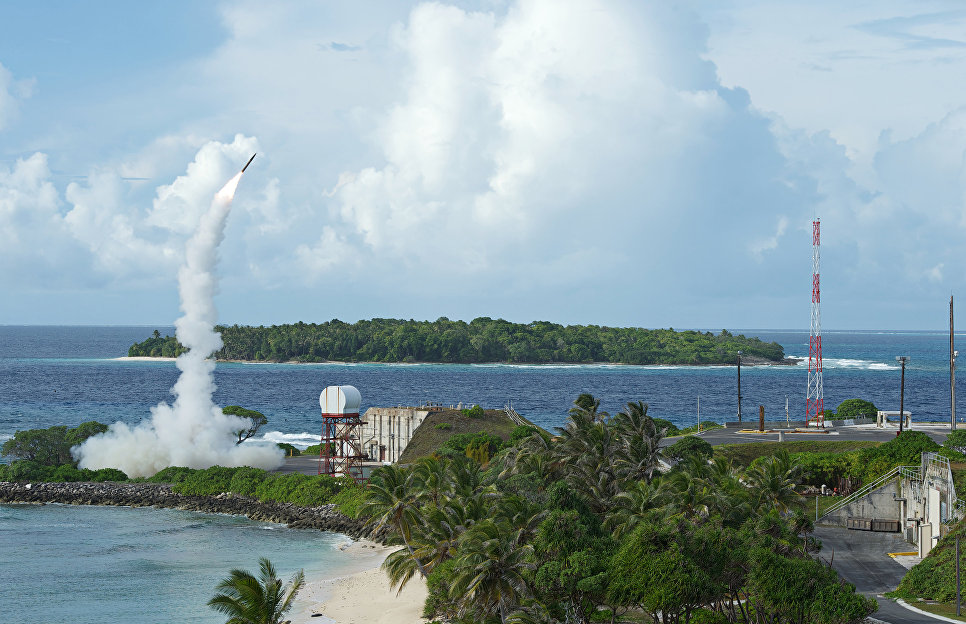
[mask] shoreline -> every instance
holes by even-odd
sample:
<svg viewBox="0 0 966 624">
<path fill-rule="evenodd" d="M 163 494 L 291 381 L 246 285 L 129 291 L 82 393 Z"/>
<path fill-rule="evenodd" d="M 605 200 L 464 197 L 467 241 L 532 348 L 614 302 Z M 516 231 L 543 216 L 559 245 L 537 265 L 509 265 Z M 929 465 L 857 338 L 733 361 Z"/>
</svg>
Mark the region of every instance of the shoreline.
<svg viewBox="0 0 966 624">
<path fill-rule="evenodd" d="M 305 362 L 296 360 L 280 361 L 266 361 L 223 359 L 214 359 L 220 363 L 228 363 L 258 365 L 280 364 L 287 365 L 339 365 L 348 366 L 374 364 L 378 365 L 397 366 L 449 365 L 490 367 L 495 366 L 524 367 L 597 367 L 690 368 L 733 367 L 734 363 L 682 364 L 631 364 L 619 362 L 474 362 L 469 363 L 420 361 L 416 362 L 332 361 Z M 745 358 L 741 364 L 747 367 L 766 366 L 797 366 L 808 358 L 787 355 L 782 361 L 772 361 L 761 358 Z M 125 362 L 175 362 L 178 358 L 168 357 L 136 356 L 121 356 L 107 359 L 112 361 Z"/>
<path fill-rule="evenodd" d="M 340 624 L 423 624 L 422 613 L 427 595 L 426 582 L 417 576 L 412 579 L 400 593 L 389 587 L 389 580 L 381 566 L 386 557 L 398 547 L 385 546 L 363 539 L 346 546 L 343 550 L 354 557 L 363 559 L 355 571 L 335 578 L 315 577 L 306 579 L 306 585 L 297 596 L 292 609 L 287 615 L 293 624 L 307 624 L 311 622 L 320 622 Z"/>
<path fill-rule="evenodd" d="M 40 504 L 55 503 L 71 505 L 88 505 L 167 508 L 198 512 L 245 516 L 251 520 L 282 524 L 294 529 L 312 529 L 342 534 L 354 539 L 365 539 L 377 542 L 386 535 L 386 528 L 375 531 L 363 522 L 344 515 L 331 504 L 315 507 L 302 507 L 289 503 L 265 502 L 242 496 L 223 494 L 208 496 L 191 496 L 172 493 L 170 485 L 146 483 L 39 482 L 35 483 L 0 482 L 0 504 Z"/>
</svg>

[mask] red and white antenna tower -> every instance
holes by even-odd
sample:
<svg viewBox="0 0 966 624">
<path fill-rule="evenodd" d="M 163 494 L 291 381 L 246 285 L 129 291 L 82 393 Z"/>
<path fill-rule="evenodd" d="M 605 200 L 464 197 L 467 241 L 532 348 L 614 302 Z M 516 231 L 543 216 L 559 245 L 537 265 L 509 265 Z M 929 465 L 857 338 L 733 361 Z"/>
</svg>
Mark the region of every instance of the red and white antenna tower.
<svg viewBox="0 0 966 624">
<path fill-rule="evenodd" d="M 822 347 L 820 305 L 820 275 L 819 271 L 820 257 L 820 221 L 817 217 L 813 224 L 813 266 L 811 312 L 806 408 L 806 425 L 824 427 L 823 400 L 823 378 Z"/>
</svg>

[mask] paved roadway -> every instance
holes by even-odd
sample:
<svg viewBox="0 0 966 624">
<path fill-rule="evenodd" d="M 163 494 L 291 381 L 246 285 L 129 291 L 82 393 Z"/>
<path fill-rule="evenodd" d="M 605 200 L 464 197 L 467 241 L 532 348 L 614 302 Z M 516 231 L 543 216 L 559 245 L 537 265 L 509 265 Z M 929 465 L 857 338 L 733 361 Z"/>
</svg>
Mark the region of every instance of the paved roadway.
<svg viewBox="0 0 966 624">
<path fill-rule="evenodd" d="M 855 585 L 857 591 L 876 599 L 880 610 L 872 616 L 890 624 L 934 624 L 938 619 L 909 610 L 889 599 L 881 597 L 883 593 L 894 590 L 908 570 L 887 555 L 891 552 L 907 552 L 914 548 L 896 533 L 884 533 L 850 530 L 838 527 L 817 526 L 814 535 L 822 541 L 823 548 L 820 554 L 821 558 L 830 562 L 842 577 Z"/>
<path fill-rule="evenodd" d="M 892 427 L 879 429 L 873 425 L 857 425 L 859 426 L 829 428 L 827 433 L 807 432 L 803 433 L 785 432 L 783 437 L 787 441 L 817 440 L 838 441 L 848 441 L 867 440 L 884 442 L 896 437 L 897 428 Z M 763 433 L 751 432 L 741 432 L 735 429 L 717 429 L 701 433 L 701 437 L 713 445 L 746 443 L 767 441 L 774 442 L 778 440 L 778 435 L 777 431 Z M 911 430 L 922 431 L 941 444 L 949 432 L 949 425 L 920 425 L 914 424 Z M 673 438 L 672 442 L 680 438 Z"/>
</svg>

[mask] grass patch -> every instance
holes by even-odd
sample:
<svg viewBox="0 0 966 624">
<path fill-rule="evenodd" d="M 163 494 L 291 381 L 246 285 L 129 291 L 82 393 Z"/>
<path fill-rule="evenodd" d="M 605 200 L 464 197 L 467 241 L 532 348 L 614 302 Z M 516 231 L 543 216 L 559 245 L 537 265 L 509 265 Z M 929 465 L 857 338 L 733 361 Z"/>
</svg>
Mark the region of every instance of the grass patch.
<svg viewBox="0 0 966 624">
<path fill-rule="evenodd" d="M 955 602 L 948 603 L 920 601 L 915 599 L 903 598 L 907 603 L 916 608 L 929 613 L 946 617 L 955 620 L 966 622 L 966 599 L 962 605 L 961 612 L 965 615 L 955 616 L 956 609 Z"/>
<path fill-rule="evenodd" d="M 715 457 L 723 457 L 730 460 L 736 465 L 746 467 L 759 457 L 772 456 L 780 449 L 784 449 L 790 453 L 810 452 L 815 453 L 842 453 L 870 448 L 878 446 L 881 442 L 871 441 L 840 441 L 818 440 L 803 440 L 801 441 L 769 442 L 756 442 L 715 446 Z"/>
<path fill-rule="evenodd" d="M 706 422 L 701 422 L 700 431 L 698 429 L 698 425 L 694 425 L 679 429 L 678 432 L 673 435 L 669 435 L 665 438 L 671 438 L 684 436 L 724 428 L 724 425 L 713 421 Z"/>
<path fill-rule="evenodd" d="M 476 411 L 474 416 L 463 415 L 464 410 L 445 409 L 430 413 L 413 434 L 412 438 L 400 457 L 399 464 L 411 463 L 421 457 L 432 455 L 456 435 L 485 433 L 496 436 L 505 441 L 509 441 L 517 425 L 501 410 L 482 410 L 482 416 Z M 438 425 L 450 425 L 442 427 Z"/>
</svg>

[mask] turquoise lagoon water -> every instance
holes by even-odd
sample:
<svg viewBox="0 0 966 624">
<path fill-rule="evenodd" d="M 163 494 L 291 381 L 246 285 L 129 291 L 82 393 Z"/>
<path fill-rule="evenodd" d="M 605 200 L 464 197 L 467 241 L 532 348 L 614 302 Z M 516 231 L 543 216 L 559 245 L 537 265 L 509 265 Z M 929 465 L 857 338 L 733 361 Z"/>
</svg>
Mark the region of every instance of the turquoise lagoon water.
<svg viewBox="0 0 966 624">
<path fill-rule="evenodd" d="M 347 554 L 338 549 L 350 540 L 345 536 L 251 521 L 241 517 L 163 509 L 50 505 L 0 505 L 0 622 L 46 622 L 92 624 L 108 622 L 171 623 L 224 623 L 224 618 L 206 605 L 219 581 L 234 567 L 256 572 L 259 556 L 271 558 L 284 580 L 302 568 L 309 578 L 334 578 L 376 565 L 376 554 Z"/>
</svg>

